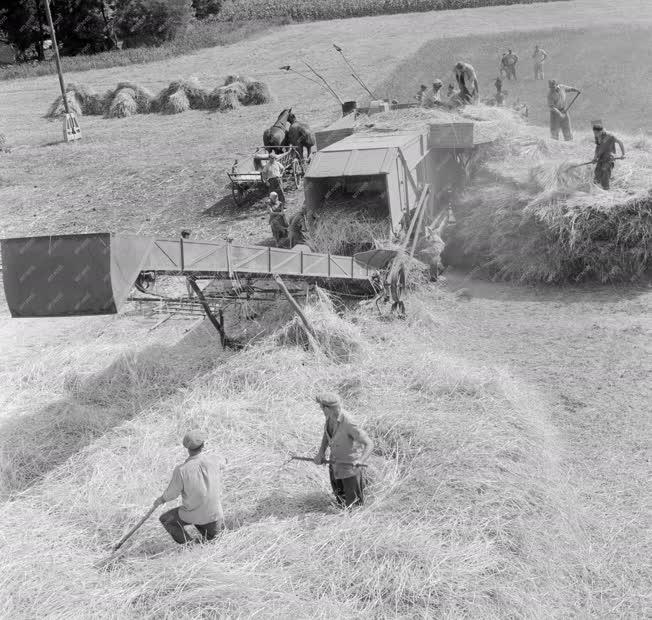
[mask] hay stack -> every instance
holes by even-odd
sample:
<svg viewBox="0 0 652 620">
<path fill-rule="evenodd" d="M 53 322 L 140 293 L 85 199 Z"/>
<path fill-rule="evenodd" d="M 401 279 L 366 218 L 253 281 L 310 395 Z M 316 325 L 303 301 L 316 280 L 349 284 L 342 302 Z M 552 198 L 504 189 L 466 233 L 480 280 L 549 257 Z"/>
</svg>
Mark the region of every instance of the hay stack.
<svg viewBox="0 0 652 620">
<path fill-rule="evenodd" d="M 62 96 L 60 94 L 51 105 L 46 114 L 45 117 L 51 119 L 55 119 L 64 116 L 66 112 Z M 69 90 L 66 93 L 66 97 L 70 111 L 77 116 L 83 116 L 83 111 L 81 102 L 75 91 Z"/>
<path fill-rule="evenodd" d="M 604 282 L 628 281 L 640 277 L 652 268 L 652 163 L 643 143 L 641 149 L 630 149 L 626 160 L 616 162 L 611 190 L 606 192 L 592 183 L 593 167 L 589 165 L 575 168 L 569 167 L 590 159 L 593 153 L 590 139 L 567 143 L 548 141 L 544 148 L 538 143 L 543 137 L 532 127 L 514 141 L 509 139 L 513 132 L 508 132 L 502 148 L 495 151 L 492 158 L 483 164 L 478 177 L 456 209 L 458 223 L 447 246 L 454 245 L 458 255 L 450 255 L 456 264 L 471 265 L 492 278 L 526 282 L 560 283 L 593 280 Z M 637 144 L 636 140 L 624 138 L 626 144 Z"/>
<path fill-rule="evenodd" d="M 191 78 L 187 80 L 178 80 L 171 82 L 169 86 L 162 90 L 157 96 L 153 102 L 152 107 L 153 111 L 171 114 L 183 112 L 189 109 L 205 109 L 209 107 L 210 95 L 208 91 L 202 87 L 199 81 L 195 78 Z"/>
<path fill-rule="evenodd" d="M 117 92 L 113 98 L 108 111 L 108 118 L 124 118 L 132 116 L 138 113 L 138 106 L 136 100 L 136 94 L 134 90 L 129 88 L 123 88 Z"/>
<path fill-rule="evenodd" d="M 152 103 L 155 97 L 152 92 L 136 83 L 132 82 L 120 82 L 112 92 L 111 95 L 111 100 L 121 89 L 130 89 L 133 93 L 133 97 L 137 106 L 137 114 L 146 114 L 152 112 Z"/>
<path fill-rule="evenodd" d="M 270 89 L 266 83 L 259 81 L 251 81 L 246 83 L 247 99 L 247 105 L 260 105 L 272 102 L 273 98 Z"/>
<path fill-rule="evenodd" d="M 374 248 L 376 243 L 391 238 L 391 221 L 388 216 L 387 209 L 383 201 L 375 196 L 354 196 L 337 193 L 328 198 L 317 213 L 312 212 L 307 219 L 306 243 L 316 252 L 343 255 L 349 255 Z"/>
<path fill-rule="evenodd" d="M 216 88 L 210 95 L 209 99 L 210 103 L 210 108 L 225 112 L 238 108 L 242 104 L 247 102 L 247 90 L 243 83 L 239 82 L 232 82 L 230 84 Z"/>
<path fill-rule="evenodd" d="M 179 89 L 168 96 L 163 104 L 161 112 L 165 114 L 176 114 L 184 112 L 190 109 L 190 103 L 188 97 L 183 89 Z"/>
</svg>

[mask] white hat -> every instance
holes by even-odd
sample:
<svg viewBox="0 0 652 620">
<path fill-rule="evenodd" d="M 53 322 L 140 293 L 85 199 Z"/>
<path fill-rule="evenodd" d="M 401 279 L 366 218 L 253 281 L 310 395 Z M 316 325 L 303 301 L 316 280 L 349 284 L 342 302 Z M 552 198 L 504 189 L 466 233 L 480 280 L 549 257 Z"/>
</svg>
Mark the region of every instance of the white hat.
<svg viewBox="0 0 652 620">
<path fill-rule="evenodd" d="M 273 191 L 269 194 L 270 199 L 271 198 L 277 198 L 278 196 L 277 192 Z"/>
</svg>

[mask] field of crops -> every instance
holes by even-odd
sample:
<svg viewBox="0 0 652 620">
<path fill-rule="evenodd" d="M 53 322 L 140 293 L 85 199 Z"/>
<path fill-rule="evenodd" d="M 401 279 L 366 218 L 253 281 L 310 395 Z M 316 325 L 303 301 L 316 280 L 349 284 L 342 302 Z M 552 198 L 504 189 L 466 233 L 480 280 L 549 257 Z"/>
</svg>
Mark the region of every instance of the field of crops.
<svg viewBox="0 0 652 620">
<path fill-rule="evenodd" d="M 517 4 L 530 4 L 536 2 L 547 2 L 553 0 L 261 0 L 253 3 L 248 0 L 226 0 L 220 12 L 220 19 L 227 21 L 258 19 L 270 17 L 289 17 L 297 21 L 334 19 L 374 15 L 458 9 Z"/>
</svg>

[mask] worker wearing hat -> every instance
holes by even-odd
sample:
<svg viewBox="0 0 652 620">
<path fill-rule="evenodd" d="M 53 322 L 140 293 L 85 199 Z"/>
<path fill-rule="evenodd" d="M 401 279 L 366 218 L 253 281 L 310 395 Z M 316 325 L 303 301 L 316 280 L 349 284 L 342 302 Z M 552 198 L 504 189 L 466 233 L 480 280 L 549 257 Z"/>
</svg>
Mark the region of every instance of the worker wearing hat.
<svg viewBox="0 0 652 620">
<path fill-rule="evenodd" d="M 174 469 L 172 478 L 165 492 L 153 502 L 155 507 L 171 501 L 181 495 L 182 505 L 161 514 L 160 521 L 166 530 L 178 544 L 183 544 L 201 542 L 215 538 L 219 529 L 224 528 L 224 519 L 221 501 L 221 465 L 216 458 L 204 453 L 205 435 L 201 430 L 190 430 L 185 434 L 182 443 L 188 452 L 188 459 Z M 194 525 L 200 534 L 200 538 L 190 537 L 185 529 L 185 525 Z"/>
<path fill-rule="evenodd" d="M 269 158 L 261 173 L 262 179 L 268 186 L 272 190 L 277 193 L 281 203 L 285 203 L 286 199 L 283 188 L 282 179 L 284 171 L 284 167 L 279 160 L 278 156 L 275 152 L 269 153 Z"/>
<path fill-rule="evenodd" d="M 623 143 L 613 135 L 606 132 L 602 122 L 598 120 L 592 122 L 592 126 L 596 147 L 593 162 L 596 164 L 594 174 L 594 182 L 606 190 L 610 190 L 610 184 L 611 176 L 614 166 L 614 159 L 616 152 L 616 145 L 620 146 L 621 158 L 625 158 L 625 151 Z"/>
<path fill-rule="evenodd" d="M 552 138 L 558 141 L 560 129 L 562 132 L 565 140 L 569 141 L 573 139 L 571 124 L 571 120 L 567 108 L 567 92 L 578 93 L 582 92 L 574 87 L 558 83 L 556 80 L 549 80 L 549 90 L 547 98 L 548 106 L 550 110 L 550 129 Z"/>
<path fill-rule="evenodd" d="M 284 204 L 279 199 L 278 193 L 272 190 L 269 195 L 267 202 L 269 217 L 269 222 L 272 234 L 278 247 L 283 240 L 287 238 L 289 234 L 289 224 L 287 218 Z"/>
<path fill-rule="evenodd" d="M 366 462 L 373 449 L 373 443 L 367 434 L 360 427 L 349 413 L 343 410 L 341 401 L 337 394 L 330 392 L 322 392 L 316 396 L 316 402 L 321 406 L 325 419 L 325 424 L 321 444 L 318 452 L 314 459 L 315 464 L 324 464 L 326 450 L 330 447 L 330 458 L 329 471 L 331 486 L 337 502 L 341 506 L 349 507 L 354 505 L 361 506 L 364 501 L 364 481 L 360 465 Z"/>
</svg>

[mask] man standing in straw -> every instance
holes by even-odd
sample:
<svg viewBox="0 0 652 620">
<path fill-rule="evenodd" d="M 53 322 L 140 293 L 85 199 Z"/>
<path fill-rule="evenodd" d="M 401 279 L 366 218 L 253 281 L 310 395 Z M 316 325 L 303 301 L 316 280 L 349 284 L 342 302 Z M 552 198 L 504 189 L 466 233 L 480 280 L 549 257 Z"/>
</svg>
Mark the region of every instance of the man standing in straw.
<svg viewBox="0 0 652 620">
<path fill-rule="evenodd" d="M 567 93 L 571 92 L 576 93 L 582 92 L 575 87 L 563 85 L 554 80 L 550 80 L 547 101 L 550 112 L 550 125 L 551 137 L 557 141 L 559 137 L 560 128 L 565 140 L 569 141 L 573 139 L 571 125 L 571 119 L 566 109 L 567 103 Z"/>
<path fill-rule="evenodd" d="M 330 392 L 324 392 L 316 395 L 316 401 L 321 407 L 326 420 L 320 448 L 314 459 L 315 464 L 324 464 L 326 449 L 330 447 L 330 458 L 329 471 L 331 486 L 334 494 L 339 505 L 349 507 L 354 505 L 361 506 L 364 502 L 364 483 L 360 465 L 364 463 L 370 455 L 373 449 L 373 443 L 367 434 L 362 430 L 349 413 L 344 411 L 339 396 Z"/>
<path fill-rule="evenodd" d="M 282 178 L 284 170 L 284 166 L 278 161 L 278 155 L 272 151 L 269 156 L 268 162 L 264 167 L 262 171 L 262 180 L 268 185 L 270 189 L 277 193 L 281 203 L 285 203 L 286 199 L 282 184 Z"/>
<path fill-rule="evenodd" d="M 205 437 L 201 430 L 190 430 L 184 437 L 182 443 L 189 453 L 186 461 L 174 469 L 171 481 L 165 492 L 153 502 L 155 507 L 171 501 L 181 495 L 182 505 L 160 515 L 160 521 L 165 529 L 178 544 L 198 543 L 214 539 L 219 529 L 224 528 L 224 519 L 221 501 L 221 469 L 216 459 L 203 453 Z M 194 525 L 200 535 L 199 539 L 189 536 L 185 529 L 185 525 Z"/>
<path fill-rule="evenodd" d="M 593 121 L 592 125 L 596 147 L 593 162 L 596 164 L 594 174 L 594 182 L 606 190 L 610 190 L 610 184 L 611 176 L 614 166 L 614 159 L 616 152 L 616 146 L 617 144 L 621 152 L 621 159 L 625 159 L 625 151 L 623 143 L 613 135 L 605 131 L 601 121 Z"/>
<path fill-rule="evenodd" d="M 276 192 L 271 192 L 267 201 L 269 216 L 269 222 L 274 239 L 278 247 L 282 241 L 288 237 L 289 231 L 289 224 L 287 220 L 285 208 L 283 204 L 279 200 Z"/>
<path fill-rule="evenodd" d="M 477 102 L 479 92 L 477 76 L 474 67 L 468 63 L 458 62 L 455 66 L 454 71 L 459 90 L 459 98 L 465 103 L 473 103 Z"/>
<path fill-rule="evenodd" d="M 544 62 L 548 56 L 547 52 L 536 44 L 532 57 L 534 61 L 534 80 L 544 80 Z"/>
</svg>

